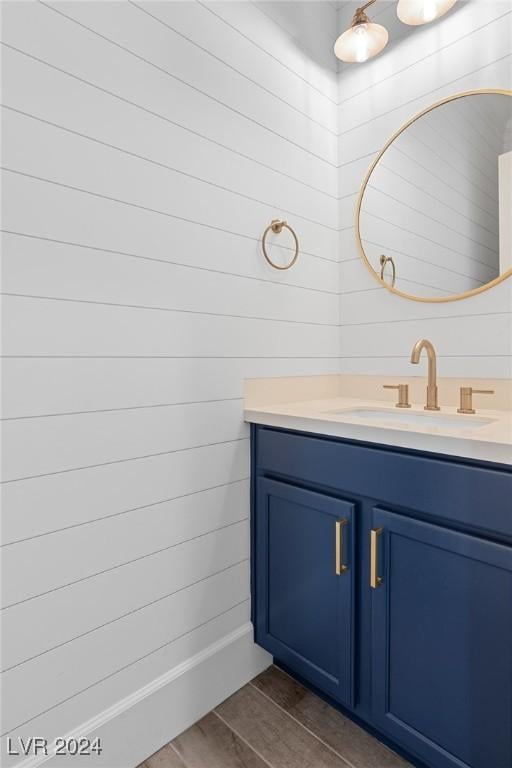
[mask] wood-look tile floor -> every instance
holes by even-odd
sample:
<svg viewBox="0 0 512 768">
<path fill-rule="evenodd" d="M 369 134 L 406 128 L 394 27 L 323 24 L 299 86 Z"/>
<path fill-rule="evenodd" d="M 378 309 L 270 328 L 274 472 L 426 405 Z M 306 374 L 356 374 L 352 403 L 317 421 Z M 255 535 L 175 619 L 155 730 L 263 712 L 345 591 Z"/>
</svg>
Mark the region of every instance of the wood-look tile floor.
<svg viewBox="0 0 512 768">
<path fill-rule="evenodd" d="M 144 762 L 139 768 L 412 768 L 409 764 L 351 721 L 276 667 L 272 666 L 230 697 L 198 722 Z"/>
</svg>

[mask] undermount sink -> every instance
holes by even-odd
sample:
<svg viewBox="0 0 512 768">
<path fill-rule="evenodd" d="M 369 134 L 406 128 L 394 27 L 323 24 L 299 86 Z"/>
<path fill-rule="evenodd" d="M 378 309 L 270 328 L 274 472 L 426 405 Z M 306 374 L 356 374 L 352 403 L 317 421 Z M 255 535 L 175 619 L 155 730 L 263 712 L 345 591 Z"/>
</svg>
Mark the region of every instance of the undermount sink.
<svg viewBox="0 0 512 768">
<path fill-rule="evenodd" d="M 399 410 L 372 408 L 351 408 L 325 411 L 332 415 L 348 416 L 352 419 L 360 419 L 366 422 L 371 421 L 390 426 L 394 424 L 413 427 L 426 427 L 430 429 L 434 427 L 462 432 L 475 430 L 491 423 L 494 419 L 464 415 L 456 416 L 436 412 Z"/>
</svg>

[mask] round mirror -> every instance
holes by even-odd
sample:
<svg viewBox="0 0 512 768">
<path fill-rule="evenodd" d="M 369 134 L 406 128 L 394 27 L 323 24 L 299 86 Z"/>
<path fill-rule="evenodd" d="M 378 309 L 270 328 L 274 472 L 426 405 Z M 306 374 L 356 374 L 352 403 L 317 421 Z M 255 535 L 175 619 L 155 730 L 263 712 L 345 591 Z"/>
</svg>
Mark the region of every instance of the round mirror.
<svg viewBox="0 0 512 768">
<path fill-rule="evenodd" d="M 391 291 L 417 301 L 451 301 L 469 296 L 489 288 L 512 274 L 512 91 L 486 89 L 459 94 L 436 103 L 411 119 L 388 141 L 372 165 L 363 183 L 356 208 L 356 236 L 362 257 L 374 276 Z"/>
</svg>

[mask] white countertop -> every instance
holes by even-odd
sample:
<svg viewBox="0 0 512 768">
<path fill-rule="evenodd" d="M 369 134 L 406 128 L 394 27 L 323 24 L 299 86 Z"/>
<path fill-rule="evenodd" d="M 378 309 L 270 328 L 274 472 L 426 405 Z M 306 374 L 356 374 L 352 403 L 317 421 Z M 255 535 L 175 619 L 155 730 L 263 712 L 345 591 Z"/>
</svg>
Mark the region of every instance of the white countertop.
<svg viewBox="0 0 512 768">
<path fill-rule="evenodd" d="M 440 412 L 425 412 L 422 405 L 413 404 L 411 408 L 400 410 L 404 414 L 410 414 L 414 423 L 394 423 L 391 418 L 386 421 L 386 414 L 395 410 L 381 400 L 362 400 L 355 398 L 337 397 L 330 399 L 311 400 L 265 405 L 254 405 L 245 409 L 244 417 L 247 422 L 287 429 L 437 453 L 466 458 L 512 465 L 512 411 L 478 409 L 477 414 L 469 416 L 459 414 L 454 406 L 444 406 Z M 437 414 L 454 417 L 462 423 L 464 419 L 480 419 L 492 421 L 461 432 L 453 425 L 436 425 L 433 421 Z M 383 412 L 377 421 L 369 417 L 363 418 L 343 411 L 369 408 Z M 421 424 L 419 416 L 428 413 L 430 417 L 428 424 Z"/>
</svg>

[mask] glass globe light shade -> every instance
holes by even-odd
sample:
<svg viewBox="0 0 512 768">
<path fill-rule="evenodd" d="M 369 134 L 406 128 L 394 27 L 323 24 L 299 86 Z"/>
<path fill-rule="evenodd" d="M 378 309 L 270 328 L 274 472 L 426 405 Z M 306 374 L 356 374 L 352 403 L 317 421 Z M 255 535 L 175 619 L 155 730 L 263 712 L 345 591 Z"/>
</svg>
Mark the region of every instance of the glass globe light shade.
<svg viewBox="0 0 512 768">
<path fill-rule="evenodd" d="M 398 18 L 404 23 L 408 25 L 420 25 L 428 23 L 440 17 L 449 11 L 454 5 L 457 0 L 399 0 L 397 11 Z"/>
<path fill-rule="evenodd" d="M 334 46 L 334 52 L 337 58 L 345 62 L 351 63 L 356 62 L 361 63 L 375 56 L 383 50 L 388 41 L 388 33 L 385 27 L 381 25 L 367 21 L 355 24 L 341 35 L 337 39 Z"/>
</svg>

